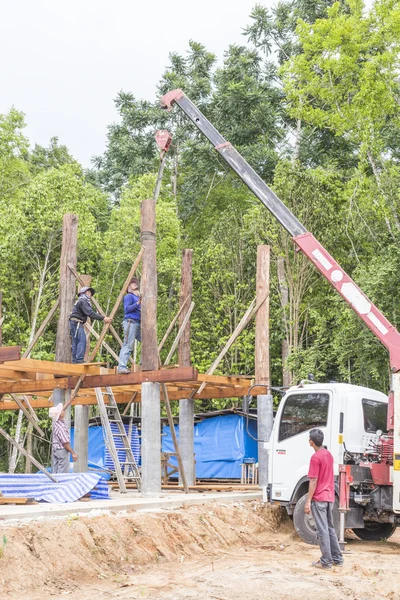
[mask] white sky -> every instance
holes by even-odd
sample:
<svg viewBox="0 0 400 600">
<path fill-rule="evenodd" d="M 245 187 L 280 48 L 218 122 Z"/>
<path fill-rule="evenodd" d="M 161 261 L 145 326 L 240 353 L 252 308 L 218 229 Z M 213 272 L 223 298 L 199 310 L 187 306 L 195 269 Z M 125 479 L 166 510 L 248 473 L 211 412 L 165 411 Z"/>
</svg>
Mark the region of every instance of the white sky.
<svg viewBox="0 0 400 600">
<path fill-rule="evenodd" d="M 118 119 L 113 101 L 119 90 L 131 91 L 138 98 L 155 99 L 155 87 L 168 63 L 168 55 L 170 51 L 186 52 L 190 38 L 202 43 L 220 59 L 230 43 L 246 43 L 241 29 L 250 22 L 249 15 L 257 1 L 271 7 L 276 0 L 42 0 L 2 0 L 1 5 L 0 36 L 1 73 L 0 113 L 7 112 L 12 105 L 26 114 L 27 127 L 26 133 L 32 143 L 47 145 L 50 137 L 56 136 L 86 168 L 90 165 L 90 156 L 103 153 L 105 146 L 107 125 Z"/>
<path fill-rule="evenodd" d="M 67 0 L 3 0 L 1 5 L 0 38 L 1 72 L 0 113 L 7 112 L 12 105 L 26 114 L 27 127 L 25 131 L 31 142 L 47 145 L 51 136 L 56 136 L 86 168 L 90 165 L 90 156 L 104 152 L 106 137 L 106 126 L 118 118 L 113 101 L 119 90 L 132 91 L 137 98 L 155 99 L 155 87 L 168 63 L 169 51 L 186 52 L 190 38 L 202 43 L 221 59 L 224 51 L 231 43 L 243 43 L 247 40 L 240 32 L 250 21 L 248 16 L 257 0 Z M 264 0 L 264 4 L 272 6 L 273 0 Z"/>
</svg>

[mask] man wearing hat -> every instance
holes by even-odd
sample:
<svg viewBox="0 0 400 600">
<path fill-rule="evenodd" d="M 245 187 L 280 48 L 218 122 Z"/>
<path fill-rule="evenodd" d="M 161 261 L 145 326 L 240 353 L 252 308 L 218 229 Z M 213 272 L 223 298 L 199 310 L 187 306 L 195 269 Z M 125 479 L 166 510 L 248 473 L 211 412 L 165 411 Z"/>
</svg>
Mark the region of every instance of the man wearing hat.
<svg viewBox="0 0 400 600">
<path fill-rule="evenodd" d="M 72 456 L 74 463 L 77 459 L 77 456 L 70 444 L 70 434 L 68 430 L 64 419 L 65 413 L 63 404 L 59 404 L 49 409 L 49 415 L 53 421 L 52 441 L 53 473 L 69 473 L 69 452 Z"/>
<path fill-rule="evenodd" d="M 86 347 L 86 334 L 84 328 L 84 324 L 88 318 L 103 321 L 107 324 L 113 320 L 108 317 L 104 317 L 92 309 L 90 298 L 95 294 L 95 290 L 90 287 L 82 287 L 79 291 L 77 300 L 74 305 L 69 319 L 70 327 L 70 333 L 72 341 L 72 363 L 79 364 L 83 363 Z"/>
<path fill-rule="evenodd" d="M 127 293 L 124 298 L 124 318 L 123 322 L 124 336 L 124 342 L 119 355 L 118 374 L 124 374 L 128 373 L 131 371 L 126 367 L 133 348 L 135 339 L 141 342 L 141 298 L 139 288 L 139 280 L 133 277 L 128 287 Z"/>
</svg>

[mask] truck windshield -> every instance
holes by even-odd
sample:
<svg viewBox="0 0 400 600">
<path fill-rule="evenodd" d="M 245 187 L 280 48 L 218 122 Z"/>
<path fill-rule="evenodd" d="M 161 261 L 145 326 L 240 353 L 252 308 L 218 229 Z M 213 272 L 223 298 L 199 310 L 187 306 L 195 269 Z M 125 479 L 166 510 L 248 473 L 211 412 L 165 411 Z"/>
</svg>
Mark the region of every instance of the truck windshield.
<svg viewBox="0 0 400 600">
<path fill-rule="evenodd" d="M 288 397 L 285 403 L 281 418 L 279 432 L 279 441 L 287 439 L 293 436 L 316 427 L 321 428 L 327 425 L 329 401 L 329 395 L 324 393 L 310 393 L 308 394 L 293 394 Z"/>
<path fill-rule="evenodd" d="M 365 431 L 370 433 L 374 433 L 378 430 L 385 432 L 387 431 L 387 404 L 382 402 L 366 399 L 362 399 L 363 414 L 364 420 L 364 427 Z"/>
</svg>

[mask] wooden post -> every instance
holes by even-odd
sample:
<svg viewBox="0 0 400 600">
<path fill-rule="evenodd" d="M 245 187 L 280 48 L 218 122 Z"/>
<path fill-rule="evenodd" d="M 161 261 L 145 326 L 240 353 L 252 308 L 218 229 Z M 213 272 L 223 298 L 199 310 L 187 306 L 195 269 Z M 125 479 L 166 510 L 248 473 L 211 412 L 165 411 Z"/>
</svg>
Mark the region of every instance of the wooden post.
<svg viewBox="0 0 400 600">
<path fill-rule="evenodd" d="M 259 486 L 268 486 L 268 451 L 264 447 L 264 442 L 268 441 L 271 433 L 273 421 L 273 412 L 272 397 L 270 393 L 269 343 L 269 297 L 262 304 L 259 309 L 256 316 L 255 347 L 255 384 L 266 384 L 265 394 L 257 395 L 257 406 L 258 443 Z M 259 245 L 257 248 L 257 265 L 256 298 L 258 303 L 269 294 L 270 262 L 270 247 L 266 245 Z"/>
<path fill-rule="evenodd" d="M 144 250 L 142 265 L 141 293 L 142 297 L 141 324 L 142 371 L 158 369 L 159 363 L 157 340 L 157 281 L 156 258 L 156 201 L 148 198 L 141 203 L 141 240 Z M 159 494 L 161 490 L 161 435 L 160 412 L 160 384 L 147 382 L 141 385 L 142 393 L 142 493 L 147 494 Z"/>
<path fill-rule="evenodd" d="M 60 263 L 60 284 L 59 289 L 60 307 L 57 331 L 56 344 L 56 355 L 55 360 L 58 362 L 71 362 L 71 343 L 69 329 L 69 318 L 76 296 L 76 288 L 75 279 L 68 266 L 68 262 L 76 267 L 77 257 L 77 245 L 78 217 L 70 213 L 63 216 L 63 230 L 62 247 Z"/>
<path fill-rule="evenodd" d="M 60 274 L 59 297 L 60 301 L 58 325 L 57 327 L 55 361 L 60 362 L 71 362 L 71 342 L 69 328 L 69 319 L 76 296 L 76 286 L 75 279 L 68 266 L 69 263 L 76 267 L 77 259 L 77 245 L 78 219 L 77 215 L 70 213 L 66 213 L 63 219 L 63 230 L 62 245 L 60 263 Z M 66 390 L 54 389 L 53 401 L 54 405 L 61 403 L 67 403 L 71 393 L 70 390 Z M 70 410 L 67 410 L 65 418 L 68 427 L 70 425 Z"/>
<path fill-rule="evenodd" d="M 194 456 L 194 400 L 191 398 L 180 400 L 179 407 L 179 443 L 183 466 L 188 485 L 195 485 Z M 179 321 L 181 326 L 184 322 L 192 300 L 192 263 L 193 251 L 190 249 L 184 249 L 182 253 L 181 274 L 180 301 L 180 307 L 187 306 L 181 313 Z M 191 366 L 190 347 L 190 320 L 188 320 L 179 343 L 178 350 L 178 361 L 180 366 Z M 180 482 L 182 482 L 182 478 L 180 474 Z"/>
<path fill-rule="evenodd" d="M 142 370 L 153 370 L 158 368 L 157 324 L 156 322 L 157 314 L 157 281 L 156 258 L 156 215 L 155 208 L 156 202 L 152 199 L 147 199 L 141 203 L 141 239 L 144 250 L 142 265 L 141 291 L 142 295 L 141 320 L 142 356 Z"/>
</svg>

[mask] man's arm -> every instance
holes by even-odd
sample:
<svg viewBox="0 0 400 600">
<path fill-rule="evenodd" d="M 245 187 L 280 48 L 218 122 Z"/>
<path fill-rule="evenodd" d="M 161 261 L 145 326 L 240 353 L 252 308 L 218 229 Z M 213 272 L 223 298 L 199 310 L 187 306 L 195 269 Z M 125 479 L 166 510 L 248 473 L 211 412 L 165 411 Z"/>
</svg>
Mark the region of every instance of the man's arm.
<svg viewBox="0 0 400 600">
<path fill-rule="evenodd" d="M 309 483 L 308 496 L 305 504 L 304 511 L 308 515 L 311 511 L 311 502 L 317 486 L 318 479 L 316 478 L 312 478 Z"/>
<path fill-rule="evenodd" d="M 63 447 L 70 453 L 71 453 L 74 463 L 77 459 L 77 455 L 72 448 L 69 442 L 65 443 L 64 442 Z"/>
<path fill-rule="evenodd" d="M 125 297 L 124 303 L 124 307 L 126 311 L 126 312 L 137 307 L 141 304 L 141 297 L 134 294 L 130 294 Z M 130 297 L 132 296 L 133 298 Z"/>
<path fill-rule="evenodd" d="M 109 317 L 104 316 L 94 311 L 89 301 L 83 299 L 83 301 L 81 307 L 83 313 L 89 318 L 93 320 L 97 320 L 102 321 L 104 320 L 105 323 L 109 323 L 113 320 Z"/>
</svg>

